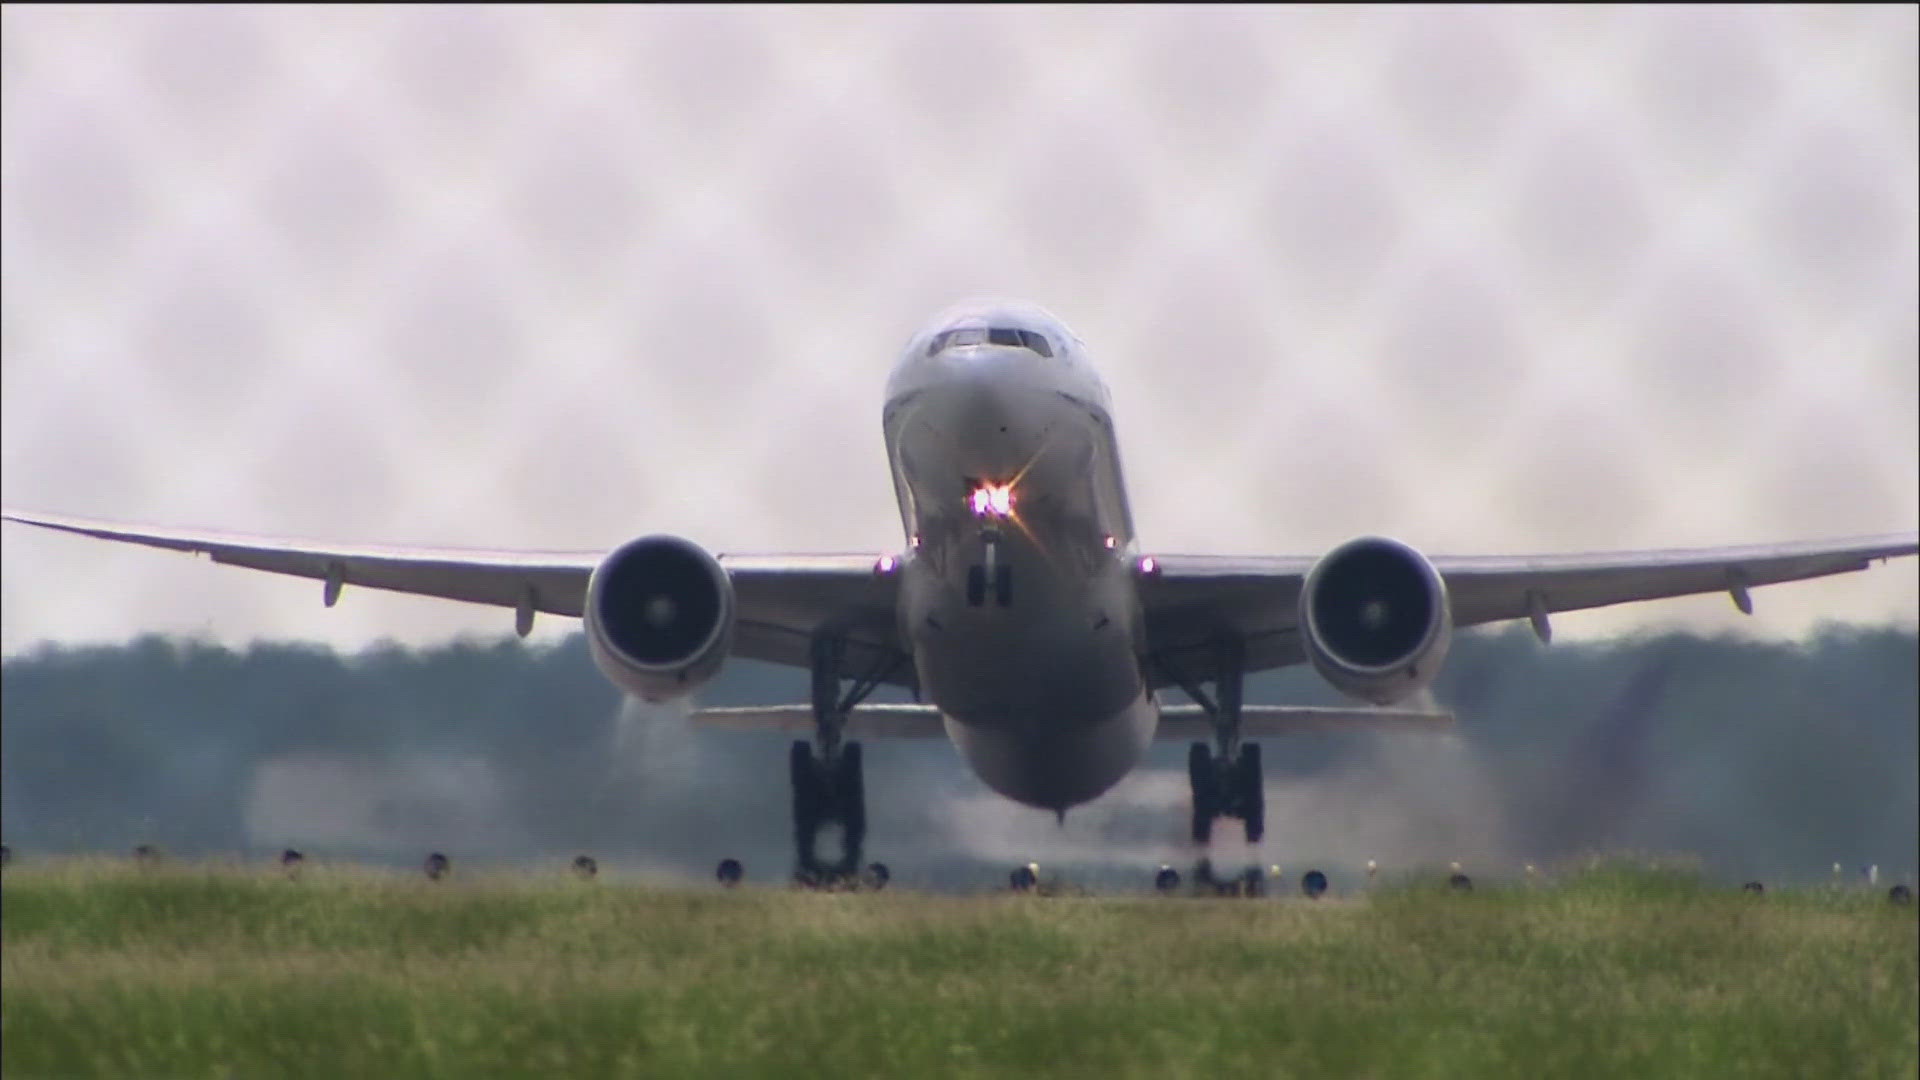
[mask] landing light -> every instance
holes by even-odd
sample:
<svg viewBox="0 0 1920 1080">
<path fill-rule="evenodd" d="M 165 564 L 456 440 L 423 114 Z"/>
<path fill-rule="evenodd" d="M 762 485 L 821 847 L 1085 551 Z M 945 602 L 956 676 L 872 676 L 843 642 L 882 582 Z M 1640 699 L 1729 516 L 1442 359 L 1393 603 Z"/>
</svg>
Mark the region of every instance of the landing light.
<svg viewBox="0 0 1920 1080">
<path fill-rule="evenodd" d="M 1138 563 L 1138 570 L 1143 575 L 1149 576 L 1156 575 L 1159 570 L 1159 564 L 1152 556 L 1145 556 L 1140 559 Z"/>
<path fill-rule="evenodd" d="M 880 556 L 874 566 L 874 573 L 878 576 L 883 576 L 891 574 L 898 568 L 899 562 L 895 556 L 889 554 Z"/>
<path fill-rule="evenodd" d="M 969 508 L 976 517 L 1006 518 L 1012 516 L 1014 501 L 1012 484 L 995 484 L 987 483 L 975 488 L 969 496 Z"/>
<path fill-rule="evenodd" d="M 1114 550 L 1116 546 L 1116 538 L 1112 535 L 1106 535 L 1104 538 L 1104 545 L 1107 550 Z"/>
</svg>

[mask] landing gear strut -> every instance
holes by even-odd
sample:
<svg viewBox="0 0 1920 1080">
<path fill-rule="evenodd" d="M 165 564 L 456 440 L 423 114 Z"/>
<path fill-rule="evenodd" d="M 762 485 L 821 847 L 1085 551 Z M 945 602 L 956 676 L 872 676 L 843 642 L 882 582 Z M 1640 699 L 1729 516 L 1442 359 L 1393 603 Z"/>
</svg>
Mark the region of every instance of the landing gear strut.
<svg viewBox="0 0 1920 1080">
<path fill-rule="evenodd" d="M 1013 597 L 1012 566 L 999 560 L 1000 535 L 997 529 L 989 528 L 982 531 L 982 562 L 968 567 L 966 591 L 968 605 L 974 607 L 985 606 L 990 591 L 996 605 L 1003 608 L 1012 606 Z"/>
<path fill-rule="evenodd" d="M 851 879 L 858 874 L 867 827 L 861 747 L 857 742 L 841 741 L 846 715 L 880 684 L 898 662 L 898 657 L 884 656 L 843 694 L 841 688 L 845 640 L 834 634 L 817 635 L 812 650 L 812 708 L 816 731 L 814 740 L 795 740 L 790 749 L 790 773 L 798 880 L 811 885 Z M 816 839 L 822 825 L 838 823 L 842 836 L 842 858 L 826 865 L 816 855 Z"/>
<path fill-rule="evenodd" d="M 1196 741 L 1190 746 L 1188 767 L 1192 799 L 1192 838 L 1199 844 L 1210 842 L 1214 819 L 1223 816 L 1242 820 L 1248 843 L 1259 843 L 1264 833 L 1264 791 L 1259 745 L 1240 741 L 1240 727 L 1245 646 L 1236 638 L 1225 638 L 1216 643 L 1214 693 L 1210 697 L 1202 686 L 1176 671 L 1169 671 L 1179 686 L 1207 713 L 1214 726 L 1214 745 Z"/>
</svg>

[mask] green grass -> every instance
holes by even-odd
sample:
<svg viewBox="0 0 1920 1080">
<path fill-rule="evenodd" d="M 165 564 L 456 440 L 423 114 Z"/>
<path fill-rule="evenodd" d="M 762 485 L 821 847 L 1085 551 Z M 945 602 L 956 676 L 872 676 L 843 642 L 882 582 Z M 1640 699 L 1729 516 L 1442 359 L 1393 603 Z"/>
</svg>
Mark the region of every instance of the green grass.
<svg viewBox="0 0 1920 1080">
<path fill-rule="evenodd" d="M 604 879 L 460 875 L 436 885 L 416 876 L 311 866 L 298 882 L 267 871 L 74 863 L 8 868 L 0 887 L 0 1070 L 10 1079 L 45 1076 L 1074 1076 L 1526 1076 L 1913 1077 L 1920 1064 L 1920 921 L 1877 891 L 1777 891 L 1757 898 L 1675 873 L 1599 870 L 1549 887 L 1482 888 L 1462 895 L 1419 881 L 1334 901 L 795 893 L 782 890 L 669 890 Z"/>
</svg>

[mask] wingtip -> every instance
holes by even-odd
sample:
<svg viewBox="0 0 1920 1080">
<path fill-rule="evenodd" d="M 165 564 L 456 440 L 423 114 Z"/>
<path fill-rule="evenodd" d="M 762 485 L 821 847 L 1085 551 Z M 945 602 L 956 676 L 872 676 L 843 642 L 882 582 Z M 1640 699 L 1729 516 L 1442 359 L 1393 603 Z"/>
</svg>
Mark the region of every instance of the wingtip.
<svg viewBox="0 0 1920 1080">
<path fill-rule="evenodd" d="M 54 530 L 76 532 L 108 527 L 107 523 L 60 515 L 13 509 L 0 509 L 0 520 Z"/>
</svg>

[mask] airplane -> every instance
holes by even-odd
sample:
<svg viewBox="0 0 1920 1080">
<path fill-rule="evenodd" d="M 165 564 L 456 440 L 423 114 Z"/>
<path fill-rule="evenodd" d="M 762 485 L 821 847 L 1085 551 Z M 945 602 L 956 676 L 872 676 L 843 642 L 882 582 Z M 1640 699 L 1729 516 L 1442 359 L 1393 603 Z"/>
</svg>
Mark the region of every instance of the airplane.
<svg viewBox="0 0 1920 1080">
<path fill-rule="evenodd" d="M 1080 339 L 1044 309 L 1019 301 L 971 301 L 948 309 L 913 336 L 890 372 L 881 420 L 903 535 L 900 550 L 849 554 L 716 554 L 678 535 L 646 534 L 606 552 L 528 552 L 359 546 L 116 523 L 8 510 L 4 520 L 116 541 L 205 554 L 216 562 L 319 580 L 329 608 L 349 584 L 510 608 L 523 638 L 539 612 L 582 619 L 594 664 L 620 690 L 652 703 L 691 697 L 734 655 L 809 669 L 811 700 L 803 705 L 701 710 L 694 717 L 719 726 L 803 731 L 788 755 L 797 877 L 818 882 L 857 874 L 867 826 L 860 737 L 944 736 L 984 784 L 1006 798 L 1059 814 L 1101 796 L 1137 766 L 1152 739 L 1198 737 L 1189 747 L 1192 840 L 1208 844 L 1217 818 L 1240 820 L 1249 843 L 1263 838 L 1265 818 L 1259 734 L 1359 726 L 1428 729 L 1452 722 L 1448 713 L 1395 707 L 1427 689 L 1442 668 L 1454 629 L 1523 618 L 1547 642 L 1554 613 L 1688 594 L 1723 592 L 1750 615 L 1752 587 L 1847 572 L 1920 551 L 1920 534 L 1685 550 L 1431 558 L 1393 537 L 1361 535 L 1316 556 L 1167 555 L 1142 548 L 1128 502 L 1109 393 Z M 1344 709 L 1248 706 L 1241 699 L 1246 674 L 1305 662 L 1360 706 Z M 826 825 L 839 826 L 842 859 L 823 863 L 815 838 Z M 905 687 L 918 705 L 862 704 L 881 685 Z M 1194 704 L 1162 704 L 1160 694 L 1176 688 Z"/>
</svg>

